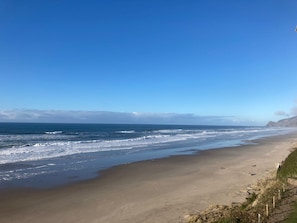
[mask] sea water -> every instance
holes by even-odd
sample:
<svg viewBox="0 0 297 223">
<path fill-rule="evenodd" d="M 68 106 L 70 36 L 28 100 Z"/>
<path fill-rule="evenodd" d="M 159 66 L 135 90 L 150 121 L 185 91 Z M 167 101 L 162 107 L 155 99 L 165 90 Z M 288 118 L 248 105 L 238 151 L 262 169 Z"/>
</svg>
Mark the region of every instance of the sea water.
<svg viewBox="0 0 297 223">
<path fill-rule="evenodd" d="M 228 126 L 160 125 L 126 125 L 104 124 L 56 124 L 10 123 L 0 123 L 0 188 L 24 187 L 47 188 L 81 180 L 89 179 L 98 176 L 98 171 L 122 164 L 177 155 L 183 155 L 196 153 L 202 150 L 232 146 L 237 146 L 253 142 L 249 140 L 288 133 L 293 129 L 279 128 Z"/>
</svg>

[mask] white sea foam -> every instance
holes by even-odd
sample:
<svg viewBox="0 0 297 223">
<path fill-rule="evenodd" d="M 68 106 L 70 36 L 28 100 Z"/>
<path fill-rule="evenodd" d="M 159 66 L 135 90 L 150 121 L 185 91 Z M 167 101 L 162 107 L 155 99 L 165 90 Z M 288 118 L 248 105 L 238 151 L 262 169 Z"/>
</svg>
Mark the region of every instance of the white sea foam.
<svg viewBox="0 0 297 223">
<path fill-rule="evenodd" d="M 53 131 L 49 132 L 45 132 L 45 134 L 56 135 L 57 134 L 61 134 L 64 132 L 62 131 Z"/>
<path fill-rule="evenodd" d="M 56 170 L 50 169 L 48 168 L 54 166 L 57 164 L 49 163 L 49 164 L 33 166 L 29 167 L 15 169 L 13 170 L 1 171 L 0 174 L 0 180 L 7 181 L 14 179 L 23 179 L 39 175 L 51 173 L 56 172 Z"/>
<path fill-rule="evenodd" d="M 162 130 L 156 130 L 152 132 L 156 133 L 171 134 L 183 132 L 189 131 L 190 130 L 176 129 L 164 129 Z"/>
<path fill-rule="evenodd" d="M 135 131 L 133 130 L 129 130 L 123 131 L 125 130 L 121 131 L 116 131 L 116 133 L 128 134 L 135 133 Z"/>
<path fill-rule="evenodd" d="M 7 181 L 13 180 L 18 179 L 16 180 L 24 179 L 40 175 L 52 173 L 57 172 L 53 170 L 43 170 L 41 171 L 35 171 L 31 172 L 17 171 L 10 173 L 0 173 L 0 180 Z"/>
</svg>

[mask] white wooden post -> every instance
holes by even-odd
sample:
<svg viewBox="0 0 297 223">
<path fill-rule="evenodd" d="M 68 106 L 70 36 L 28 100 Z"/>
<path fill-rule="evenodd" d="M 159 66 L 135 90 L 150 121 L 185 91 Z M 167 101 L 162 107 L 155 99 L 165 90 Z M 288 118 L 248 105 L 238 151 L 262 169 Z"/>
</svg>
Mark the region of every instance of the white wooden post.
<svg viewBox="0 0 297 223">
<path fill-rule="evenodd" d="M 261 223 L 261 214 L 258 214 L 258 223 Z"/>
<path fill-rule="evenodd" d="M 274 209 L 276 205 L 275 202 L 275 196 L 273 196 L 272 201 L 273 207 Z"/>
</svg>

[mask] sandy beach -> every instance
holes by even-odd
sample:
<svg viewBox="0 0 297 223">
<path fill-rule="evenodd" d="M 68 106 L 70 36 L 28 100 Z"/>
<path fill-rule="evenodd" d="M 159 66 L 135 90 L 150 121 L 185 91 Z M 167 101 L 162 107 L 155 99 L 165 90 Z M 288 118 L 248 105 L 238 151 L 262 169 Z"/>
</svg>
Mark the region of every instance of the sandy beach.
<svg viewBox="0 0 297 223">
<path fill-rule="evenodd" d="M 212 204 L 230 204 L 234 202 L 241 202 L 245 200 L 247 187 L 268 176 L 275 168 L 275 164 L 284 160 L 292 148 L 297 147 L 297 133 L 258 140 L 252 145 L 203 151 L 196 155 L 178 156 L 155 160 L 140 162 L 118 166 L 101 172 L 99 178 L 47 190 L 19 189 L 0 191 L 0 223 L 23 223 L 82 222 L 95 223 L 107 222 L 111 223 L 152 222 L 164 223 L 169 222 L 182 222 L 185 215 L 205 209 Z"/>
</svg>

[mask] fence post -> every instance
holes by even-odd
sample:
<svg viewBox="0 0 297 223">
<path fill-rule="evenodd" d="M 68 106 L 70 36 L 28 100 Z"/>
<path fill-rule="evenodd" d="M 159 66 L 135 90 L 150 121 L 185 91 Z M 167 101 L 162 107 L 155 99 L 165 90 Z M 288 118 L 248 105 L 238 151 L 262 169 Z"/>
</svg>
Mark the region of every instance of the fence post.
<svg viewBox="0 0 297 223">
<path fill-rule="evenodd" d="M 285 192 L 285 184 L 283 182 L 283 192 Z"/>
<path fill-rule="evenodd" d="M 278 190 L 278 199 L 281 200 L 281 190 Z"/>
<path fill-rule="evenodd" d="M 274 209 L 276 205 L 275 202 L 275 196 L 273 196 L 272 201 L 273 207 Z"/>
<path fill-rule="evenodd" d="M 258 214 L 258 223 L 261 223 L 261 214 Z"/>
<path fill-rule="evenodd" d="M 266 204 L 265 211 L 267 218 L 269 215 L 269 208 L 268 204 Z"/>
</svg>

